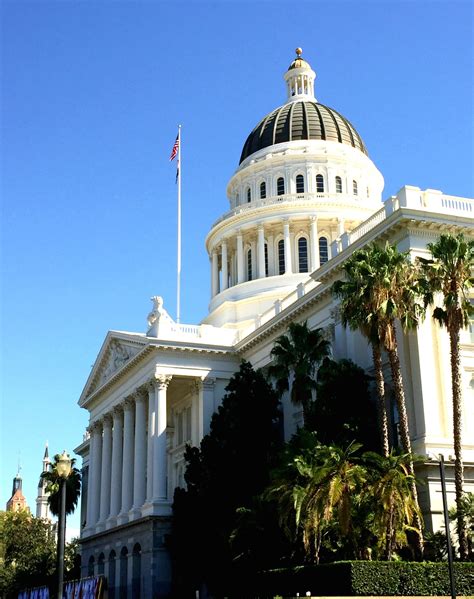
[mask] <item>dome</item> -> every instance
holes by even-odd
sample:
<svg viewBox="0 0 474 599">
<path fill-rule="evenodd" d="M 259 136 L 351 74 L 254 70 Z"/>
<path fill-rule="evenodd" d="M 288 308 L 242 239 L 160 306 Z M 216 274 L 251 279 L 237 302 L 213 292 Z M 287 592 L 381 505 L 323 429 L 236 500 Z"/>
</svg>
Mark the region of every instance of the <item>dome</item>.
<svg viewBox="0 0 474 599">
<path fill-rule="evenodd" d="M 360 136 L 350 122 L 333 109 L 315 101 L 307 100 L 297 100 L 283 105 L 264 117 L 249 135 L 244 145 L 239 164 L 254 153 L 264 148 L 277 144 L 291 141 L 308 140 L 321 140 L 332 141 L 351 146 L 368 155 L 367 150 Z"/>
</svg>

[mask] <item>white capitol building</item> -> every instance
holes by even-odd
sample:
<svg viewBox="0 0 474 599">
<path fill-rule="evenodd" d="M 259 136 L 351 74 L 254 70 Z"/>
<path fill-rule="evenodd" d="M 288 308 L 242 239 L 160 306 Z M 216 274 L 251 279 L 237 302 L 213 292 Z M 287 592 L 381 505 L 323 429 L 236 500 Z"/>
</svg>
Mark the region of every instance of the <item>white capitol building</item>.
<svg viewBox="0 0 474 599">
<path fill-rule="evenodd" d="M 341 265 L 356 250 L 374 240 L 388 241 L 413 255 L 427 255 L 426 245 L 445 231 L 473 234 L 474 200 L 405 185 L 395 196 L 383 198 L 384 178 L 370 158 L 359 134 L 344 116 L 315 100 L 315 72 L 298 51 L 285 74 L 286 102 L 263 118 L 249 135 L 243 147 L 240 162 L 227 187 L 228 209 L 212 226 L 206 240 L 211 267 L 211 298 L 208 314 L 199 325 L 178 324 L 169 316 L 160 297 L 155 297 L 145 332 L 108 331 L 78 404 L 90 412 L 89 430 L 76 450 L 83 460 L 83 477 L 81 546 L 83 575 L 103 574 L 108 578 L 109 595 L 137 597 L 166 597 L 170 586 L 170 564 L 165 542 L 170 529 L 171 505 L 175 486 L 183 486 L 185 444 L 197 445 L 209 429 L 211 417 L 223 397 L 227 383 L 244 358 L 257 368 L 268 365 L 275 338 L 285 333 L 290 321 L 307 321 L 311 328 L 323 328 L 332 341 L 334 359 L 349 358 L 370 372 L 372 368 L 371 351 L 361 336 L 342 327 L 330 285 L 341 276 Z M 451 382 L 448 336 L 428 317 L 416 332 L 399 338 L 414 453 L 427 455 L 443 453 L 448 461 L 452 453 Z M 464 412 L 464 450 L 466 490 L 474 490 L 474 333 L 472 327 L 461 334 Z M 419 490 L 428 529 L 438 529 L 442 520 L 438 469 L 427 462 L 421 475 L 429 482 Z M 289 438 L 301 421 L 301 412 L 287 400 L 283 404 L 285 438 Z M 455 498 L 448 464 L 448 492 Z"/>
</svg>

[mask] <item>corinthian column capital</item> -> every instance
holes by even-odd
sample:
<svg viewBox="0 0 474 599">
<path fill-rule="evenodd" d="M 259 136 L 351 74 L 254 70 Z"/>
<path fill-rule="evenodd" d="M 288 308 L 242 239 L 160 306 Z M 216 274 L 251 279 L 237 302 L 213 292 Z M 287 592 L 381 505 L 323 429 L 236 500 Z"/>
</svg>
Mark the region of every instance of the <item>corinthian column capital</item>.
<svg viewBox="0 0 474 599">
<path fill-rule="evenodd" d="M 173 375 L 157 374 L 154 378 L 152 382 L 154 386 L 161 390 L 166 389 L 171 381 Z"/>
</svg>

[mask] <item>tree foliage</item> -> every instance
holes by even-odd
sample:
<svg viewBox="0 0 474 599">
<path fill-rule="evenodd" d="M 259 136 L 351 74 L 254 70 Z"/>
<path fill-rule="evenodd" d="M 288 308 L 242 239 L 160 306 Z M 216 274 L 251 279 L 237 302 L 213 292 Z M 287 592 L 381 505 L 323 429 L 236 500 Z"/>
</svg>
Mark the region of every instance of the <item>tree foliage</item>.
<svg viewBox="0 0 474 599">
<path fill-rule="evenodd" d="M 46 491 L 49 495 L 48 502 L 51 512 L 54 516 L 59 516 L 60 506 L 59 477 L 57 470 L 57 465 L 60 458 L 60 454 L 56 454 L 51 465 L 51 469 L 42 473 L 41 478 L 47 482 Z M 72 469 L 66 481 L 66 515 L 72 514 L 76 508 L 80 494 L 81 486 L 81 473 L 74 465 L 76 461 L 73 457 L 71 463 Z"/>
<path fill-rule="evenodd" d="M 462 234 L 456 236 L 442 234 L 436 243 L 427 244 L 433 258 L 429 260 L 421 258 L 422 274 L 420 281 L 423 288 L 425 305 L 433 305 L 440 293 L 442 298 L 442 306 L 437 305 L 433 311 L 433 317 L 441 326 L 445 326 L 449 334 L 450 346 L 453 417 L 453 434 L 455 461 L 455 484 L 457 511 L 457 532 L 461 559 L 467 559 L 469 550 L 466 526 L 462 508 L 463 496 L 462 422 L 462 393 L 460 343 L 460 330 L 468 325 L 470 317 L 474 314 L 474 309 L 471 304 L 469 294 L 474 285 L 473 271 L 474 267 L 474 240 L 467 241 Z"/>
<path fill-rule="evenodd" d="M 56 544 L 50 523 L 46 520 L 33 517 L 26 510 L 16 512 L 0 512 L 0 596 L 14 596 L 20 589 L 46 584 L 50 575 L 54 572 L 55 564 Z"/>
<path fill-rule="evenodd" d="M 310 408 L 309 428 L 316 432 L 319 443 L 326 445 L 337 445 L 345 447 L 354 441 L 362 444 L 366 450 L 378 450 L 380 446 L 376 421 L 376 412 L 374 404 L 370 399 L 369 385 L 370 379 L 363 369 L 350 360 L 334 361 L 325 357 L 318 371 L 316 389 L 316 399 Z"/>
<path fill-rule="evenodd" d="M 304 323 L 290 323 L 287 334 L 280 336 L 276 341 L 271 353 L 272 363 L 268 370 L 269 376 L 275 380 L 277 389 L 280 394 L 289 390 L 291 400 L 294 404 L 303 406 L 304 423 L 308 422 L 310 405 L 316 384 L 315 377 L 317 368 L 324 357 L 328 356 L 330 352 L 330 343 L 324 336 L 322 329 L 311 330 L 305 321 Z"/>
<path fill-rule="evenodd" d="M 242 508 L 252 508 L 253 498 L 262 492 L 269 480 L 269 472 L 275 463 L 281 443 L 279 401 L 276 393 L 260 371 L 255 372 L 249 362 L 242 362 L 240 369 L 229 382 L 221 405 L 211 419 L 210 432 L 201 441 L 200 447 L 187 447 L 185 457 L 187 465 L 185 475 L 187 490 L 178 489 L 175 494 L 173 513 L 172 553 L 174 560 L 175 583 L 180 587 L 177 592 L 184 594 L 184 586 L 195 588 L 204 582 L 215 587 L 225 580 L 232 568 L 233 555 L 230 538 L 237 525 L 237 509 Z"/>
</svg>

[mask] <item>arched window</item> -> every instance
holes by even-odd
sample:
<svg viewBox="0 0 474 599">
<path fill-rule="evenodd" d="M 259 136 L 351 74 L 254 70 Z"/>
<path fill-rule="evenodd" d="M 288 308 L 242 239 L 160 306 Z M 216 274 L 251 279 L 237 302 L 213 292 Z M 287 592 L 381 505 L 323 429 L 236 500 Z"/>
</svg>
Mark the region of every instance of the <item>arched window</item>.
<svg viewBox="0 0 474 599">
<path fill-rule="evenodd" d="M 304 179 L 303 175 L 300 174 L 296 176 L 296 193 L 303 193 L 305 192 Z"/>
<path fill-rule="evenodd" d="M 285 252 L 284 241 L 283 239 L 278 242 L 278 271 L 280 275 L 284 274 L 285 272 Z"/>
<path fill-rule="evenodd" d="M 298 252 L 299 272 L 302 273 L 308 272 L 308 245 L 306 237 L 300 237 L 298 240 Z"/>
<path fill-rule="evenodd" d="M 120 554 L 120 599 L 126 599 L 128 595 L 128 551 L 126 547 L 123 547 Z"/>
<path fill-rule="evenodd" d="M 324 180 L 323 175 L 319 174 L 317 175 L 316 176 L 316 192 L 319 193 L 324 193 Z"/>
<path fill-rule="evenodd" d="M 285 193 L 285 184 L 284 179 L 283 177 L 279 177 L 277 180 L 277 195 L 284 195 Z"/>
<path fill-rule="evenodd" d="M 136 543 L 133 549 L 132 558 L 132 597 L 140 597 L 141 585 L 141 547 L 139 543 Z"/>
<path fill-rule="evenodd" d="M 260 185 L 260 198 L 262 199 L 266 198 L 266 184 L 264 180 Z"/>
<path fill-rule="evenodd" d="M 247 280 L 250 281 L 252 280 L 252 250 L 250 249 L 248 249 L 247 254 Z"/>
<path fill-rule="evenodd" d="M 99 575 L 103 575 L 104 573 L 105 567 L 105 558 L 104 553 L 101 553 L 98 558 L 98 565 L 97 574 Z"/>
<path fill-rule="evenodd" d="M 342 193 L 342 180 L 340 176 L 336 176 L 335 179 L 336 193 Z"/>
<path fill-rule="evenodd" d="M 116 570 L 116 553 L 113 549 L 109 555 L 109 562 L 107 583 L 108 589 L 108 595 L 109 599 L 115 599 Z"/>
<path fill-rule="evenodd" d="M 268 262 L 268 245 L 266 242 L 264 245 L 264 251 L 265 269 L 265 276 L 267 277 L 269 273 Z"/>
<path fill-rule="evenodd" d="M 88 576 L 94 576 L 94 566 L 95 562 L 94 557 L 95 556 L 91 555 L 88 562 Z"/>
<path fill-rule="evenodd" d="M 353 180 L 353 195 L 357 196 L 358 194 L 358 185 L 356 180 Z"/>
<path fill-rule="evenodd" d="M 251 190 L 249 186 L 247 189 L 246 195 L 247 197 L 247 202 L 250 203 L 251 201 Z"/>
<path fill-rule="evenodd" d="M 328 261 L 328 241 L 326 237 L 320 237 L 319 240 L 319 250 L 320 264 L 322 264 Z"/>
</svg>

